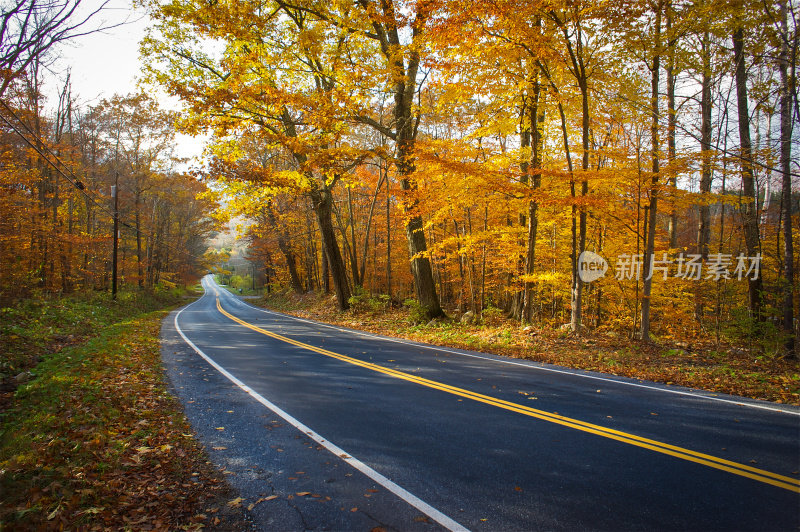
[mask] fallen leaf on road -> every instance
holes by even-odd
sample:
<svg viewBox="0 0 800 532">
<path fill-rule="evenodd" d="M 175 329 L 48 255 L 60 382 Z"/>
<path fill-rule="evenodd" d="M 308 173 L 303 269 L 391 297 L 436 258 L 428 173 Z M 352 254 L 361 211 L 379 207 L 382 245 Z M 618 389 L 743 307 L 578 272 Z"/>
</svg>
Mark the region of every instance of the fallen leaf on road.
<svg viewBox="0 0 800 532">
<path fill-rule="evenodd" d="M 245 499 L 241 498 L 242 497 L 238 497 L 228 502 L 227 505 L 233 507 L 239 507 Z"/>
</svg>

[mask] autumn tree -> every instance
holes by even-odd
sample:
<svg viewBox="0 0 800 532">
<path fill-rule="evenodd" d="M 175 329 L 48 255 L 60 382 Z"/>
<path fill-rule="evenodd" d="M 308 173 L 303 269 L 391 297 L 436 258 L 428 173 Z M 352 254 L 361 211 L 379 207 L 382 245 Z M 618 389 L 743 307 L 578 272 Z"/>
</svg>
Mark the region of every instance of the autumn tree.
<svg viewBox="0 0 800 532">
<path fill-rule="evenodd" d="M 743 196 L 743 205 L 742 212 L 744 237 L 748 255 L 754 257 L 760 254 L 761 249 L 759 232 L 754 170 L 754 156 L 752 146 L 750 122 L 750 111 L 747 86 L 748 82 L 744 30 L 744 14 L 740 5 L 733 13 L 734 19 L 731 37 L 734 54 L 734 71 L 736 95 L 736 106 L 739 137 L 739 148 Z M 762 294 L 763 288 L 762 277 L 748 278 L 748 286 L 750 310 L 754 318 L 762 320 Z"/>
<path fill-rule="evenodd" d="M 16 80 L 7 93 L 14 96 L 14 105 L 4 104 L 2 111 L 2 185 L 4 202 L 0 202 L 0 219 L 3 226 L 0 285 L 0 298 L 5 300 L 27 295 L 35 288 L 47 293 L 62 293 L 82 289 L 104 289 L 110 281 L 113 210 L 110 195 L 115 171 L 126 171 L 121 182 L 128 186 L 130 173 L 120 166 L 120 146 L 128 135 L 139 138 L 140 156 L 153 138 L 133 130 L 137 127 L 132 117 L 129 132 L 119 120 L 112 120 L 108 102 L 92 109 L 81 109 L 75 104 L 67 82 L 60 94 L 58 106 L 52 116 L 43 109 L 39 92 L 41 82 Z M 198 198 L 206 188 L 190 177 L 175 173 L 167 163 L 142 174 L 137 187 L 121 187 L 121 276 L 150 287 L 188 282 L 203 265 L 204 240 L 215 227 L 207 214 L 214 206 L 213 202 Z M 134 209 L 136 190 L 151 192 L 139 194 L 139 205 Z M 133 242 L 138 242 L 139 253 L 129 254 Z M 121 108 L 115 113 L 124 114 L 130 110 Z"/>
<path fill-rule="evenodd" d="M 11 83 L 18 79 L 24 78 L 27 71 L 35 62 L 43 60 L 45 55 L 59 44 L 83 35 L 110 28 L 115 26 L 106 26 L 90 27 L 90 21 L 107 5 L 107 1 L 85 14 L 78 12 L 82 0 L 11 0 L 3 2 L 2 16 L 0 14 L 0 97 L 4 96 Z"/>
<path fill-rule="evenodd" d="M 314 24 L 320 33 L 338 34 L 338 48 L 349 52 L 337 65 L 336 78 L 341 89 L 353 93 L 351 103 L 343 108 L 339 116 L 348 122 L 372 127 L 393 143 L 394 153 L 391 160 L 397 171 L 402 190 L 408 192 L 404 201 L 406 233 L 417 298 L 431 319 L 443 315 L 438 297 L 428 253 L 423 220 L 417 213 L 418 204 L 414 198 L 418 185 L 415 174 L 415 149 L 419 125 L 419 110 L 413 101 L 418 94 L 425 39 L 433 16 L 435 3 L 423 2 L 413 4 L 359 0 L 353 4 L 321 4 L 309 1 L 285 2 L 279 0 L 275 5 L 281 10 L 294 12 L 309 24 Z M 387 122 L 375 113 L 375 93 L 386 95 L 392 106 Z"/>
<path fill-rule="evenodd" d="M 190 112 L 185 124 L 191 130 L 210 128 L 215 130 L 220 141 L 220 155 L 231 160 L 236 155 L 233 133 L 255 128 L 266 146 L 279 147 L 292 157 L 292 169 L 275 168 L 274 177 L 277 183 L 309 198 L 315 213 L 324 250 L 334 283 L 339 307 L 346 310 L 351 291 L 332 219 L 333 191 L 344 175 L 371 153 L 349 143 L 348 130 L 338 110 L 347 107 L 348 89 L 340 85 L 338 76 L 349 47 L 349 30 L 327 26 L 301 9 L 281 3 L 267 2 L 236 6 L 176 1 L 169 5 L 150 4 L 159 23 L 160 34 L 153 33 L 145 44 L 154 79 L 188 103 Z M 218 54 L 208 53 L 208 43 L 212 38 L 224 44 Z"/>
<path fill-rule="evenodd" d="M 800 35 L 797 31 L 797 12 L 791 11 L 793 26 L 790 33 L 789 22 L 790 11 L 786 0 L 781 0 L 775 12 L 765 3 L 768 14 L 771 18 L 778 42 L 778 67 L 780 79 L 779 93 L 780 117 L 780 166 L 782 189 L 781 215 L 783 222 L 784 250 L 784 290 L 782 308 L 783 330 L 787 335 L 786 350 L 796 358 L 795 349 L 796 343 L 794 323 L 794 259 L 792 216 L 792 136 L 797 122 L 796 111 L 798 107 L 796 74 L 798 54 L 800 47 Z"/>
<path fill-rule="evenodd" d="M 152 275 L 145 275 L 145 261 L 143 243 L 144 238 L 154 239 L 152 234 L 147 238 L 142 222 L 142 208 L 147 194 L 157 192 L 157 187 L 165 185 L 154 177 L 169 168 L 172 144 L 175 132 L 174 125 L 176 113 L 161 110 L 153 99 L 141 93 L 124 97 L 116 96 L 100 104 L 106 125 L 107 143 L 113 157 L 111 170 L 117 187 L 123 189 L 133 197 L 133 211 L 136 246 L 137 282 L 141 289 L 148 280 L 152 286 Z"/>
</svg>

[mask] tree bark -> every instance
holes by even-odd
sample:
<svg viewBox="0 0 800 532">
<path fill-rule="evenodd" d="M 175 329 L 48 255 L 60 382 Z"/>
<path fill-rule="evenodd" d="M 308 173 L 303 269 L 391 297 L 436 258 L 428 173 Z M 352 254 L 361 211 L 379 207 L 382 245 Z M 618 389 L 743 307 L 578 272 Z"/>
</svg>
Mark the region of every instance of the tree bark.
<svg viewBox="0 0 800 532">
<path fill-rule="evenodd" d="M 366 223 L 363 245 L 362 252 L 361 263 L 359 269 L 359 278 L 363 284 L 365 278 L 367 258 L 369 250 L 368 247 L 369 238 L 376 205 L 383 182 L 384 177 L 382 173 L 379 173 L 379 179 L 373 197 L 371 201 Z"/>
<path fill-rule="evenodd" d="M 712 104 L 711 89 L 710 38 L 709 32 L 705 31 L 702 41 L 702 65 L 701 96 L 701 114 L 702 118 L 701 129 L 701 140 L 702 160 L 700 184 L 699 188 L 703 199 L 700 208 L 700 217 L 697 238 L 697 253 L 701 255 L 705 261 L 708 257 L 710 237 L 710 207 L 707 200 L 711 190 L 712 176 L 711 146 L 712 136 Z"/>
<path fill-rule="evenodd" d="M 416 92 L 420 57 L 416 44 L 422 37 L 429 7 L 423 3 L 417 4 L 416 17 L 412 24 L 412 45 L 408 47 L 407 59 L 401 51 L 404 47 L 401 42 L 397 19 L 400 14 L 395 12 L 394 3 L 390 0 L 380 2 L 380 11 L 367 0 L 357 0 L 370 18 L 385 61 L 394 83 L 391 89 L 393 96 L 394 137 L 396 149 L 396 166 L 403 191 L 416 191 L 414 153 L 417 130 L 416 116 L 413 107 L 413 99 Z M 427 247 L 423 221 L 417 212 L 418 200 L 406 201 L 404 207 L 409 216 L 406 226 L 406 233 L 417 300 L 424 308 L 429 320 L 444 315 L 439 302 L 430 261 L 427 256 Z"/>
<path fill-rule="evenodd" d="M 534 190 L 539 189 L 541 185 L 542 169 L 542 153 L 544 141 L 543 130 L 545 118 L 545 111 L 544 100 L 538 72 L 533 87 L 533 105 L 531 109 L 531 177 L 530 188 Z M 530 200 L 528 204 L 528 216 L 527 249 L 525 265 L 525 273 L 528 277 L 535 272 L 536 242 L 538 230 L 538 201 Z M 534 283 L 529 280 L 524 283 L 523 307 L 521 315 L 521 319 L 526 322 L 531 322 L 533 317 L 534 299 Z"/>
<path fill-rule="evenodd" d="M 735 73 L 735 79 L 737 102 L 743 196 L 742 215 L 746 249 L 749 257 L 755 257 L 760 251 L 760 239 L 759 235 L 752 150 L 747 90 L 747 74 L 744 55 L 744 34 L 743 29 L 740 25 L 733 33 L 732 38 L 734 51 Z M 748 278 L 749 307 L 752 317 L 760 321 L 763 319 L 762 310 L 762 280 L 760 274 L 756 279 Z"/>
<path fill-rule="evenodd" d="M 795 351 L 794 310 L 794 262 L 792 220 L 792 189 L 791 172 L 792 130 L 794 124 L 792 120 L 792 95 L 795 76 L 789 76 L 789 54 L 787 38 L 789 38 L 786 0 L 781 0 L 780 5 L 781 44 L 779 60 L 779 67 L 781 84 L 780 103 L 781 130 L 780 141 L 780 160 L 782 176 L 782 214 L 784 233 L 784 289 L 782 309 L 783 313 L 783 328 L 787 336 L 785 348 L 791 358 L 797 358 Z"/>
<path fill-rule="evenodd" d="M 285 227 L 279 227 L 276 217 L 271 205 L 267 204 L 264 208 L 265 213 L 269 221 L 277 235 L 278 246 L 286 261 L 290 276 L 290 284 L 293 291 L 298 294 L 303 294 L 302 282 L 297 267 L 297 258 L 291 246 Z"/>
<path fill-rule="evenodd" d="M 310 192 L 314 211 L 316 215 L 320 231 L 323 248 L 328 260 L 328 264 L 332 279 L 339 309 L 344 310 L 348 309 L 351 295 L 347 280 L 346 269 L 336 237 L 332 219 L 332 210 L 333 202 L 330 190 L 324 189 L 317 189 Z"/>
<path fill-rule="evenodd" d="M 140 212 L 141 194 L 138 184 L 138 180 L 137 179 L 134 205 L 135 209 L 135 222 L 136 236 L 137 258 L 137 265 L 138 285 L 139 289 L 144 289 L 144 278 L 142 254 L 141 229 L 141 216 Z M 148 263 L 148 271 L 150 268 L 149 261 Z"/>
<path fill-rule="evenodd" d="M 388 177 L 388 170 L 383 170 L 387 172 L 386 179 L 386 261 L 387 295 L 391 298 L 393 297 L 392 288 L 391 250 L 391 223 L 390 212 L 391 198 L 390 181 Z"/>
<path fill-rule="evenodd" d="M 580 196 L 584 197 L 588 195 L 588 175 L 590 156 L 590 122 L 588 74 L 584 59 L 582 33 L 580 22 L 576 21 L 575 43 L 574 47 L 565 22 L 561 20 L 555 12 L 550 13 L 561 29 L 572 67 L 572 73 L 578 84 L 581 95 L 581 117 L 582 157 L 580 179 L 581 183 Z M 571 311 L 570 326 L 573 331 L 580 334 L 582 327 L 582 302 L 583 282 L 580 277 L 578 269 L 578 258 L 585 249 L 587 230 L 587 212 L 585 207 L 573 204 L 572 255 Z M 570 179 L 571 197 L 576 198 L 575 182 L 570 164 Z M 566 126 L 562 115 L 562 128 Z M 561 113 L 563 108 L 559 107 Z M 576 213 L 578 219 L 576 224 Z"/>
<path fill-rule="evenodd" d="M 355 231 L 355 216 L 353 210 L 352 191 L 348 186 L 347 191 L 350 233 L 351 235 L 350 242 L 350 251 L 351 267 L 354 286 L 363 286 L 363 280 L 358 263 L 357 250 L 357 241 Z M 367 243 L 368 234 L 364 236 Z"/>
<path fill-rule="evenodd" d="M 668 231 L 670 249 L 678 248 L 677 229 L 678 218 L 675 203 L 677 188 L 677 172 L 674 166 L 676 158 L 676 142 L 677 124 L 675 87 L 677 75 L 675 71 L 676 63 L 676 39 L 672 34 L 673 11 L 671 0 L 666 3 L 666 30 L 669 41 L 667 53 L 668 57 L 668 64 L 666 68 L 668 115 L 667 141 L 668 147 L 668 163 L 670 167 L 669 184 L 671 199 L 671 208 Z"/>
<path fill-rule="evenodd" d="M 656 6 L 654 36 L 654 46 L 655 50 L 651 72 L 651 141 L 652 173 L 649 193 L 650 197 L 648 212 L 649 216 L 647 228 L 644 263 L 645 279 L 644 277 L 641 311 L 640 336 L 643 341 L 650 341 L 650 315 L 652 284 L 652 273 L 655 243 L 655 229 L 657 218 L 659 169 L 659 111 L 658 100 L 659 96 L 661 29 L 662 6 L 659 2 Z"/>
</svg>

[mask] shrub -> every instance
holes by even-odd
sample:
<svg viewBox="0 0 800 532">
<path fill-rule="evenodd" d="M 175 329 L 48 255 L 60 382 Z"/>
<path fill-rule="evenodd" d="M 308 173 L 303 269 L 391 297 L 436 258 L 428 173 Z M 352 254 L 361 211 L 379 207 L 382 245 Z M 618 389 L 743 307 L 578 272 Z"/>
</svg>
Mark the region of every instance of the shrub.
<svg viewBox="0 0 800 532">
<path fill-rule="evenodd" d="M 390 300 L 390 296 L 383 294 L 373 296 L 366 290 L 362 287 L 356 287 L 352 296 L 348 299 L 351 309 L 354 313 L 365 312 L 378 312 L 387 307 Z"/>
<path fill-rule="evenodd" d="M 414 299 L 407 299 L 403 302 L 403 306 L 409 309 L 409 321 L 413 324 L 420 324 L 428 322 L 428 308 Z"/>
</svg>

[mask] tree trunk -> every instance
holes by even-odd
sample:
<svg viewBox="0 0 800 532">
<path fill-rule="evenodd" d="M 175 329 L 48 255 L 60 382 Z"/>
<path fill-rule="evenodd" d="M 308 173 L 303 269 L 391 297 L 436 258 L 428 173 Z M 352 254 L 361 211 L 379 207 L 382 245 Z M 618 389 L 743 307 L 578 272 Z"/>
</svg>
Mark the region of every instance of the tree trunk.
<svg viewBox="0 0 800 532">
<path fill-rule="evenodd" d="M 346 269 L 338 244 L 332 220 L 332 196 L 330 190 L 318 189 L 310 193 L 320 232 L 323 248 L 328 260 L 328 264 L 333 282 L 339 309 L 344 310 L 349 308 L 349 299 L 351 295 L 347 280 Z"/>
<path fill-rule="evenodd" d="M 321 259 L 322 261 L 322 287 L 325 294 L 330 293 L 330 278 L 328 265 L 327 254 L 323 251 Z"/>
<path fill-rule="evenodd" d="M 792 190 L 791 171 L 792 131 L 793 127 L 792 114 L 792 95 L 795 76 L 789 76 L 788 29 L 786 0 L 781 0 L 780 5 L 781 45 L 779 64 L 781 86 L 780 101 L 781 133 L 780 137 L 781 143 L 780 160 L 782 176 L 782 213 L 784 232 L 784 289 L 782 310 L 783 314 L 783 328 L 787 336 L 785 347 L 791 358 L 798 358 L 795 352 L 794 313 L 794 263 L 792 221 Z"/>
<path fill-rule="evenodd" d="M 278 246 L 286 261 L 290 276 L 290 281 L 291 287 L 295 293 L 299 294 L 303 293 L 302 281 L 297 269 L 297 258 L 292 248 L 285 227 L 280 227 L 270 204 L 266 204 L 264 208 L 265 213 L 269 221 L 277 235 Z"/>
<path fill-rule="evenodd" d="M 369 252 L 368 245 L 375 208 L 377 201 L 383 182 L 384 176 L 382 172 L 379 175 L 379 179 L 371 202 L 366 223 L 362 252 L 362 256 L 359 271 L 359 278 L 363 285 L 365 277 L 367 257 Z"/>
<path fill-rule="evenodd" d="M 573 331 L 580 333 L 582 328 L 582 302 L 583 282 L 580 277 L 578 269 L 578 258 L 585 248 L 587 229 L 587 213 L 585 207 L 581 205 L 578 209 L 579 222 L 577 243 L 573 235 L 573 262 L 571 304 L 571 319 L 570 324 Z M 586 77 L 582 76 L 579 84 L 582 97 L 582 148 L 583 152 L 581 178 L 581 197 L 585 197 L 588 193 L 588 182 L 586 174 L 589 168 L 590 119 L 589 114 L 588 87 Z"/>
<path fill-rule="evenodd" d="M 343 252 L 347 262 L 349 263 L 354 286 L 361 286 L 358 275 L 358 266 L 355 254 L 355 241 L 351 242 L 347 234 L 347 227 L 342 221 L 341 213 L 334 203 L 333 206 L 333 211 L 339 230 L 341 237 Z M 349 220 L 352 224 L 352 219 Z"/>
<path fill-rule="evenodd" d="M 659 108 L 658 104 L 659 94 L 661 30 L 661 15 L 662 7 L 659 2 L 656 6 L 654 43 L 655 51 L 652 67 L 651 78 L 651 142 L 652 172 L 650 189 L 649 214 L 645 250 L 644 264 L 645 278 L 643 284 L 643 290 L 641 310 L 641 322 L 640 335 L 642 340 L 650 342 L 650 316 L 653 264 L 655 241 L 655 229 L 657 218 L 659 167 Z"/>
<path fill-rule="evenodd" d="M 669 41 L 668 50 L 668 64 L 666 68 L 667 86 L 668 118 L 667 140 L 668 148 L 668 163 L 670 168 L 669 185 L 671 200 L 671 208 L 668 233 L 670 250 L 678 248 L 677 231 L 677 211 L 675 205 L 675 200 L 677 189 L 677 172 L 674 167 L 676 158 L 676 138 L 677 126 L 675 86 L 677 76 L 675 71 L 676 59 L 676 39 L 672 34 L 672 24 L 673 20 L 671 0 L 666 4 L 666 29 Z"/>
<path fill-rule="evenodd" d="M 350 251 L 351 267 L 354 286 L 363 286 L 363 281 L 358 264 L 357 251 L 357 243 L 355 231 L 355 216 L 353 210 L 352 193 L 350 188 L 348 186 L 347 191 L 350 233 L 351 235 L 350 242 Z"/>
<path fill-rule="evenodd" d="M 396 152 L 396 166 L 403 191 L 416 191 L 414 152 L 418 122 L 413 107 L 413 99 L 416 93 L 418 72 L 420 63 L 419 49 L 414 45 L 421 38 L 429 7 L 423 3 L 417 4 L 416 22 L 411 36 L 413 44 L 409 47 L 407 61 L 404 54 L 397 22 L 401 15 L 395 11 L 395 5 L 390 2 L 380 3 L 382 13 L 372 8 L 366 0 L 358 2 L 371 19 L 386 62 L 387 70 L 392 73 L 393 85 L 391 89 L 394 100 L 393 110 Z M 406 201 L 404 207 L 409 216 L 406 225 L 406 233 L 417 300 L 424 308 L 429 320 L 444 315 L 438 298 L 430 260 L 427 256 L 427 247 L 423 221 L 417 211 L 418 201 Z"/>
<path fill-rule="evenodd" d="M 544 140 L 543 131 L 545 116 L 544 100 L 539 79 L 538 71 L 533 88 L 533 105 L 531 109 L 531 177 L 530 188 L 535 190 L 541 187 L 542 167 L 542 155 Z M 536 241 L 538 229 L 538 203 L 535 199 L 528 202 L 528 216 L 527 249 L 525 265 L 525 273 L 528 277 L 535 272 Z M 534 299 L 534 283 L 528 279 L 524 284 L 523 309 L 521 315 L 521 319 L 526 322 L 531 322 L 533 317 Z"/>
<path fill-rule="evenodd" d="M 135 197 L 135 221 L 136 235 L 137 257 L 137 264 L 138 286 L 140 290 L 144 287 L 144 277 L 142 255 L 141 230 L 140 217 L 140 192 L 137 190 Z M 150 269 L 150 265 L 148 263 L 148 270 Z"/>
<path fill-rule="evenodd" d="M 590 121 L 588 75 L 583 53 L 582 30 L 579 21 L 576 25 L 575 38 L 575 45 L 573 46 L 570 33 L 565 22 L 561 20 L 555 12 L 550 12 L 561 29 L 572 66 L 572 72 L 576 79 L 581 93 L 581 115 L 582 151 L 581 176 L 581 197 L 588 196 L 588 175 L 590 156 Z M 572 250 L 571 259 L 572 263 L 571 306 L 570 326 L 573 331 L 580 334 L 582 327 L 582 302 L 583 282 L 580 278 L 578 260 L 580 255 L 585 249 L 587 229 L 587 213 L 584 205 L 578 206 L 573 202 L 572 214 Z M 570 162 L 570 191 L 574 202 L 576 197 L 574 176 Z M 563 113 L 563 108 L 559 103 L 559 111 L 561 115 L 566 147 L 566 125 Z M 578 219 L 576 228 L 576 213 Z"/>
<path fill-rule="evenodd" d="M 520 182 L 526 185 L 530 183 L 530 171 L 532 153 L 527 153 L 531 148 L 531 131 L 534 126 L 534 121 L 532 108 L 535 104 L 533 102 L 533 94 L 527 96 L 523 90 L 521 97 L 522 101 L 520 116 L 520 145 L 521 159 L 519 164 L 520 170 Z M 516 320 L 524 320 L 524 306 L 525 282 L 522 289 L 514 293 L 511 302 L 509 316 Z M 519 255 L 517 263 L 517 276 L 525 275 L 526 256 Z M 519 212 L 519 226 L 527 226 L 527 213 Z M 533 87 L 531 83 L 531 93 Z"/>
<path fill-rule="evenodd" d="M 391 299 L 392 295 L 392 282 L 391 259 L 391 227 L 390 208 L 391 202 L 390 181 L 388 177 L 388 171 L 387 169 L 386 188 L 386 262 L 387 294 Z"/>
<path fill-rule="evenodd" d="M 711 190 L 712 176 L 711 145 L 712 137 L 712 111 L 710 45 L 709 31 L 705 31 L 702 41 L 702 59 L 703 67 L 701 86 L 701 114 L 702 118 L 701 129 L 701 138 L 702 162 L 700 184 L 700 192 L 703 198 L 700 208 L 700 217 L 697 238 L 697 253 L 701 255 L 705 261 L 708 257 L 710 237 L 710 207 L 707 200 Z"/>
<path fill-rule="evenodd" d="M 743 30 L 741 26 L 733 32 L 732 38 L 734 51 L 735 71 L 735 76 L 740 144 L 741 168 L 743 195 L 742 215 L 746 249 L 749 257 L 754 257 L 760 253 L 760 245 L 751 140 L 747 90 L 747 75 L 744 54 L 744 39 Z M 762 310 L 762 280 L 760 274 L 756 279 L 748 278 L 748 286 L 750 310 L 752 317 L 759 321 L 763 319 Z"/>
</svg>

